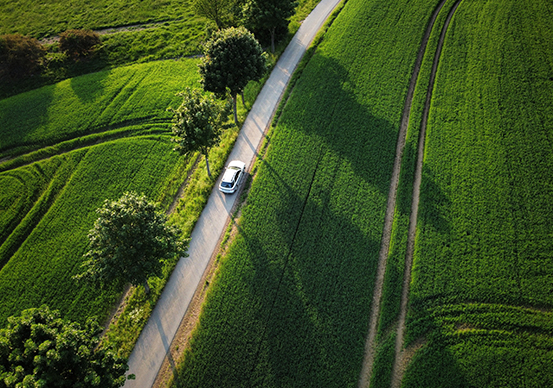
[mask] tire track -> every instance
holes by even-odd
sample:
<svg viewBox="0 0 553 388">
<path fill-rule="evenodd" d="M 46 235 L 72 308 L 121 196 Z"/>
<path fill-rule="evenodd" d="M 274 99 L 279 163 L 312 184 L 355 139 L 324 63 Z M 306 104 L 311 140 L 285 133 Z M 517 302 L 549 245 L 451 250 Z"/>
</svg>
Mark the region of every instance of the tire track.
<svg viewBox="0 0 553 388">
<path fill-rule="evenodd" d="M 396 203 L 402 156 L 405 146 L 407 129 L 409 122 L 410 113 L 414 92 L 423 58 L 429 38 L 438 15 L 447 0 L 442 0 L 432 15 L 422 40 L 410 81 L 402 115 L 401 124 L 396 148 L 396 152 L 390 185 L 380 250 L 371 310 L 371 315 L 369 321 L 369 329 L 365 345 L 365 352 L 358 387 L 365 388 L 369 386 L 376 352 L 376 338 L 377 326 L 380 314 L 380 310 L 385 272 L 389 250 L 394 214 Z"/>
<path fill-rule="evenodd" d="M 413 185 L 412 205 L 409 223 L 409 228 L 405 264 L 404 278 L 399 319 L 396 335 L 395 352 L 395 358 L 392 370 L 392 388 L 399 388 L 407 365 L 406 353 L 403 349 L 403 344 L 405 328 L 407 308 L 409 297 L 409 287 L 410 283 L 416 233 L 416 226 L 420 197 L 420 188 L 422 177 L 422 170 L 425 144 L 426 130 L 431 99 L 434 86 L 437 69 L 445 38 L 450 22 L 462 0 L 457 0 L 451 9 L 447 17 L 441 32 L 433 62 L 423 113 L 422 121 L 420 129 L 414 180 Z"/>
</svg>

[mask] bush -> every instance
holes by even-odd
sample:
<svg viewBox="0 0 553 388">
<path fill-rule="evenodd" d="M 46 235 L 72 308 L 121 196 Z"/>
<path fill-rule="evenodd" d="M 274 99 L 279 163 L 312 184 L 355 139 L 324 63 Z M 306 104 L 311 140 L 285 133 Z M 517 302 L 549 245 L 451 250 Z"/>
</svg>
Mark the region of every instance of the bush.
<svg viewBox="0 0 553 388">
<path fill-rule="evenodd" d="M 59 49 L 71 58 L 77 60 L 89 55 L 95 51 L 101 43 L 101 40 L 99 34 L 90 30 L 83 30 L 74 29 L 63 32 L 60 36 Z"/>
<path fill-rule="evenodd" d="M 45 48 L 36 39 L 17 34 L 0 35 L 0 78 L 6 77 L 15 78 L 19 78 L 33 74 L 39 71 L 45 55 Z"/>
</svg>

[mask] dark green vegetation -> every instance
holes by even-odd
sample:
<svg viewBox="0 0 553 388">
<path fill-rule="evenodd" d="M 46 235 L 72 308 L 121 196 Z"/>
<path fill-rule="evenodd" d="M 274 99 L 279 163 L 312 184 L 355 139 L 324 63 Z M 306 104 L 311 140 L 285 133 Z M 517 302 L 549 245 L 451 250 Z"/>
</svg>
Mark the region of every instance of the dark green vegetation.
<svg viewBox="0 0 553 388">
<path fill-rule="evenodd" d="M 168 108 L 173 113 L 172 128 L 172 132 L 173 136 L 172 140 L 175 144 L 174 150 L 184 155 L 194 154 L 199 151 L 205 158 L 208 176 L 211 177 L 208 158 L 210 149 L 219 143 L 231 109 L 229 102 L 225 103 L 217 102 L 213 96 L 204 96 L 200 90 L 187 88 L 185 92 L 179 94 L 183 99 L 183 103 L 176 109 Z"/>
<path fill-rule="evenodd" d="M 145 195 L 139 195 L 133 192 L 125 192 L 121 198 L 115 201 L 105 200 L 103 206 L 96 210 L 99 216 L 88 234 L 89 244 L 87 251 L 84 256 L 87 260 L 83 264 L 84 270 L 82 274 L 77 275 L 77 279 L 86 279 L 95 282 L 101 286 L 105 284 L 116 283 L 130 284 L 134 286 L 143 285 L 147 295 L 150 291 L 148 279 L 152 277 L 163 277 L 163 264 L 185 254 L 185 245 L 181 238 L 182 233 L 177 226 L 167 224 L 167 215 L 162 211 L 157 203 L 149 201 Z"/>
<path fill-rule="evenodd" d="M 267 57 L 258 41 L 255 39 L 254 35 L 243 27 L 231 28 L 215 32 L 204 46 L 204 56 L 201 60 L 199 66 L 202 87 L 206 91 L 213 92 L 218 97 L 225 100 L 229 95 L 232 100 L 235 124 L 238 125 L 237 112 L 237 94 L 243 95 L 244 90 L 250 81 L 260 81 L 267 69 Z"/>
<path fill-rule="evenodd" d="M 0 330 L 0 388 L 25 387 L 92 388 L 90 387 L 113 388 L 124 386 L 126 378 L 125 373 L 128 369 L 126 360 L 117 356 L 112 350 L 97 349 L 102 328 L 96 321 L 90 320 L 84 325 L 62 320 L 58 311 L 52 311 L 45 304 L 43 307 L 24 310 L 21 315 L 10 317 L 7 328 Z"/>
<path fill-rule="evenodd" d="M 55 38 L 43 41 L 49 50 L 42 74 L 31 78 L 11 80 L 3 80 L 0 98 L 68 78 L 117 65 L 188 56 L 199 53 L 199 44 L 204 35 L 205 20 L 194 15 L 188 2 L 147 0 L 139 2 L 108 1 L 88 2 L 78 0 L 77 2 L 63 1 L 44 3 L 28 1 L 0 6 L 0 34 L 17 33 L 37 38 L 54 37 L 70 29 L 88 29 L 101 31 L 102 46 L 96 53 L 85 60 L 75 62 L 62 55 Z"/>
<path fill-rule="evenodd" d="M 552 31 L 553 7 L 548 1 L 476 1 L 464 0 L 456 13 L 446 38 L 434 89 L 427 133 L 411 294 L 411 309 L 407 343 L 423 338 L 426 344 L 417 354 L 405 377 L 404 387 L 472 386 L 477 387 L 543 387 L 553 385 L 553 333 L 551 308 L 553 303 L 553 220 L 552 213 L 553 187 L 552 108 L 553 82 L 551 67 L 553 62 Z"/>
<path fill-rule="evenodd" d="M 126 190 L 142 191 L 151 199 L 162 203 L 164 208 L 170 204 L 176 191 L 175 178 L 186 174 L 187 160 L 173 152 L 170 137 L 171 114 L 165 109 L 179 100 L 175 94 L 185 86 L 197 84 L 196 60 L 178 62 L 160 62 L 117 69 L 76 78 L 0 101 L 0 119 L 1 137 L 0 158 L 9 158 L 0 164 L 1 197 L 0 234 L 0 322 L 24 309 L 46 302 L 54 309 L 59 309 L 64 317 L 83 322 L 88 316 L 95 315 L 104 318 L 121 289 L 77 285 L 70 277 L 77 274 L 88 241 L 86 236 L 97 217 L 95 210 L 107 199 L 116 199 Z"/>
<path fill-rule="evenodd" d="M 295 386 L 301 387 L 356 386 L 359 377 L 369 316 L 374 277 L 401 114 L 407 86 L 424 28 L 434 6 L 423 1 L 407 5 L 373 0 L 350 0 L 330 28 L 297 82 L 271 138 L 266 158 L 261 163 L 238 226 L 239 234 L 221 264 L 221 269 L 207 297 L 200 323 L 179 371 L 178 386 Z"/>
</svg>

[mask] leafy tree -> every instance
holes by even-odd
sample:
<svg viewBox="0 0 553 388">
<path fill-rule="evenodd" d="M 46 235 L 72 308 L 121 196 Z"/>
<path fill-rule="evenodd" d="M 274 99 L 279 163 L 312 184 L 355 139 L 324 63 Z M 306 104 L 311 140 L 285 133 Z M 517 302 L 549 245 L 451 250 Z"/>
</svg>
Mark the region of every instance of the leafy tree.
<svg viewBox="0 0 553 388">
<path fill-rule="evenodd" d="M 101 43 L 99 34 L 90 30 L 71 29 L 64 32 L 60 35 L 59 46 L 60 50 L 75 60 L 86 56 L 92 53 Z"/>
<path fill-rule="evenodd" d="M 50 311 L 46 305 L 41 307 L 25 310 L 17 317 L 8 317 L 8 327 L 0 330 L 0 387 L 30 387 L 82 388 L 99 387 L 103 388 L 122 387 L 126 381 L 125 373 L 128 369 L 126 359 L 117 356 L 112 350 L 98 348 L 99 340 L 98 335 L 102 332 L 102 328 L 95 320 L 89 320 L 83 327 L 77 323 L 62 320 L 58 311 Z"/>
<path fill-rule="evenodd" d="M 233 102 L 234 121 L 238 125 L 236 106 L 237 95 L 242 93 L 249 80 L 259 81 L 267 69 L 267 60 L 262 48 L 253 35 L 243 27 L 233 28 L 217 31 L 206 44 L 204 48 L 205 55 L 199 66 L 203 89 L 215 93 L 219 98 L 224 98 L 229 92 Z"/>
<path fill-rule="evenodd" d="M 278 30 L 286 29 L 289 23 L 289 19 L 294 13 L 298 2 L 294 0 L 247 0 L 244 5 L 243 10 L 244 23 L 246 27 L 252 31 L 268 30 L 271 38 L 271 49 L 274 54 L 275 48 L 275 36 Z"/>
<path fill-rule="evenodd" d="M 228 22 L 232 14 L 231 10 L 234 4 L 234 0 L 194 0 L 192 4 L 192 8 L 195 14 L 204 17 L 213 21 L 216 25 L 218 29 L 222 29 Z"/>
<path fill-rule="evenodd" d="M 186 154 L 199 151 L 205 156 L 208 175 L 211 178 L 208 156 L 209 149 L 218 143 L 223 129 L 225 129 L 225 123 L 228 119 L 230 108 L 229 103 L 223 106 L 219 104 L 211 97 L 204 96 L 197 90 L 192 90 L 188 87 L 186 91 L 178 94 L 185 98 L 180 107 L 175 110 L 169 107 L 169 111 L 174 112 L 172 132 L 175 137 L 171 140 L 177 144 L 174 149 L 182 154 Z"/>
<path fill-rule="evenodd" d="M 14 78 L 19 78 L 37 73 L 46 54 L 46 50 L 36 39 L 23 36 L 19 34 L 0 35 L 0 76 L 6 76 Z"/>
<path fill-rule="evenodd" d="M 132 192 L 126 192 L 118 201 L 105 200 L 103 206 L 96 211 L 100 214 L 88 236 L 90 242 L 88 250 L 84 257 L 89 259 L 82 264 L 86 271 L 74 278 L 78 279 L 87 278 L 95 281 L 108 282 L 119 280 L 136 285 L 143 284 L 148 294 L 150 289 L 148 282 L 149 277 L 162 275 L 163 260 L 167 260 L 179 254 L 184 254 L 184 243 L 179 239 L 180 231 L 177 227 L 168 225 L 166 215 L 158 208 L 157 204 L 148 201 L 146 197 Z"/>
</svg>

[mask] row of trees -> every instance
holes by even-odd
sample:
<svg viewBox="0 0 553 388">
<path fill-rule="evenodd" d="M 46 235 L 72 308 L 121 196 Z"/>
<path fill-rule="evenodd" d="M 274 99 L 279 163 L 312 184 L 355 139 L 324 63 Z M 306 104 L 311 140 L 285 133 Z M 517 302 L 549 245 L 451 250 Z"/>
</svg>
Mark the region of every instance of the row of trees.
<svg viewBox="0 0 553 388">
<path fill-rule="evenodd" d="M 220 30 L 226 27 L 232 27 L 243 26 L 254 33 L 257 37 L 263 40 L 267 37 L 270 39 L 271 49 L 273 53 L 275 49 L 275 40 L 278 33 L 286 33 L 290 17 L 294 14 L 295 8 L 298 4 L 296 0 L 195 0 L 193 3 L 193 8 L 196 14 L 207 18 L 214 22 L 218 29 Z"/>
<path fill-rule="evenodd" d="M 45 61 L 47 51 L 44 45 L 40 43 L 37 39 L 24 36 L 20 34 L 10 34 L 0 36 L 0 78 L 4 77 L 8 77 L 16 79 L 35 74 L 39 72 Z M 91 54 L 102 44 L 98 34 L 89 30 L 67 30 L 60 35 L 59 46 L 59 50 L 73 60 L 77 61 Z"/>
<path fill-rule="evenodd" d="M 234 121 L 238 126 L 237 107 L 237 97 L 240 93 L 244 104 L 244 90 L 249 81 L 259 81 L 267 70 L 267 58 L 261 46 L 252 34 L 243 27 L 236 28 L 232 27 L 214 33 L 211 38 L 204 46 L 204 55 L 199 66 L 201 81 L 204 91 L 211 92 L 219 99 L 224 100 L 230 95 L 231 103 L 220 103 L 213 97 L 189 88 L 184 92 L 178 94 L 184 98 L 182 104 L 176 109 L 168 108 L 173 114 L 173 140 L 176 144 L 174 149 L 182 154 L 190 154 L 198 151 L 205 156 L 208 176 L 211 177 L 208 156 L 209 149 L 218 143 L 223 130 L 227 127 L 226 123 L 232 106 Z"/>
</svg>

